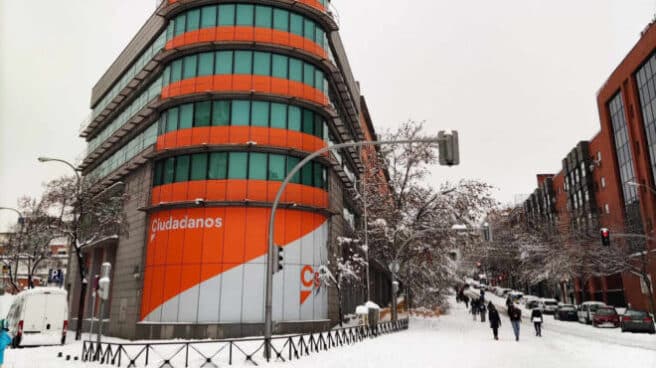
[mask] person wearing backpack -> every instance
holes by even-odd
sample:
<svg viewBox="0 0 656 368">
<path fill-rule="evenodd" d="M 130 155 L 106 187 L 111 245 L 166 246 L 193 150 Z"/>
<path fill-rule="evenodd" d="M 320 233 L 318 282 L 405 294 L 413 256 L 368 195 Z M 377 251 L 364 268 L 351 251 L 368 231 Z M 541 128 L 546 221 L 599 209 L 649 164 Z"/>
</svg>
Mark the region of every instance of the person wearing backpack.
<svg viewBox="0 0 656 368">
<path fill-rule="evenodd" d="M 488 314 L 491 330 L 492 328 L 494 338 L 495 340 L 499 340 L 498 335 L 498 330 L 501 325 L 501 320 L 498 312 L 496 308 L 492 303 L 493 302 L 489 302 L 488 305 Z"/>
<path fill-rule="evenodd" d="M 540 309 L 536 308 L 532 310 L 531 315 L 531 321 L 534 323 L 535 331 L 537 337 L 542 337 L 541 334 L 541 326 L 543 322 L 543 317 L 542 312 Z"/>
<path fill-rule="evenodd" d="M 520 332 L 521 314 L 521 310 L 513 305 L 510 305 L 509 310 L 508 308 L 508 313 L 511 323 L 516 340 L 517 341 L 519 341 Z"/>
</svg>

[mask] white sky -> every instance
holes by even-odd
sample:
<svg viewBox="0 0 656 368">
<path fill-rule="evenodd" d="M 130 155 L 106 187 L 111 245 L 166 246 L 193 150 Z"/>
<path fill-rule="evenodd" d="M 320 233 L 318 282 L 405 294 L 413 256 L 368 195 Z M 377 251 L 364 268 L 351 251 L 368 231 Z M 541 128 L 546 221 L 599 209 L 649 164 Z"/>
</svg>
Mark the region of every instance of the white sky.
<svg viewBox="0 0 656 368">
<path fill-rule="evenodd" d="M 529 193 L 536 187 L 535 173 L 558 172 L 562 159 L 578 141 L 591 138 L 599 129 L 595 96 L 605 79 L 637 41 L 641 30 L 649 23 L 656 11 L 656 0 L 410 0 L 332 0 L 339 13 L 342 37 L 355 75 L 368 102 L 374 123 L 379 133 L 408 119 L 425 120 L 429 130 L 458 129 L 461 136 L 461 167 L 434 169 L 435 183 L 466 177 L 484 180 L 498 187 L 496 196 L 505 203 L 513 200 L 516 194 Z M 19 195 L 39 195 L 42 183 L 71 171 L 56 163 L 40 164 L 35 159 L 42 154 L 74 161 L 84 151 L 84 141 L 77 136 L 80 123 L 89 113 L 90 89 L 154 10 L 157 0 L 0 0 L 0 206 L 14 207 Z M 0 210 L 0 231 L 16 221 L 14 213 Z"/>
</svg>

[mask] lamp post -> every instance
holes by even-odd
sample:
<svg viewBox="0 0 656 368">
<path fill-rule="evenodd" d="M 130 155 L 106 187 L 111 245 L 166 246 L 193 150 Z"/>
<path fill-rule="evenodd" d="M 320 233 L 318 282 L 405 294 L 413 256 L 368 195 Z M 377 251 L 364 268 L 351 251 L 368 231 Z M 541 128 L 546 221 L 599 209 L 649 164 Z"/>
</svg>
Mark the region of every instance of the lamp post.
<svg viewBox="0 0 656 368">
<path fill-rule="evenodd" d="M 287 175 L 281 184 L 272 205 L 269 221 L 268 230 L 268 248 L 266 270 L 265 320 L 265 329 L 264 333 L 265 337 L 264 355 L 268 362 L 271 357 L 271 339 L 273 330 L 272 311 L 273 289 L 273 254 L 275 246 L 274 241 L 274 234 L 275 214 L 285 188 L 294 176 L 304 165 L 323 154 L 330 151 L 345 148 L 375 145 L 407 144 L 416 143 L 438 143 L 444 141 L 444 138 L 432 138 L 428 139 L 420 139 L 389 141 L 364 141 L 343 143 L 325 147 L 314 152 L 307 156 L 296 165 Z"/>
<path fill-rule="evenodd" d="M 74 217 L 72 240 L 72 246 L 76 253 L 81 284 L 80 289 L 80 297 L 78 305 L 78 309 L 75 340 L 81 340 L 82 324 L 84 316 L 85 303 L 88 280 L 86 278 L 85 264 L 83 254 L 77 245 L 79 237 L 79 226 L 80 220 L 83 214 L 83 201 L 81 200 L 82 186 L 81 177 L 76 167 L 68 161 L 62 159 L 47 157 L 38 157 L 38 161 L 42 163 L 51 162 L 57 162 L 65 164 L 73 170 L 76 176 L 76 191 L 77 213 Z"/>
</svg>

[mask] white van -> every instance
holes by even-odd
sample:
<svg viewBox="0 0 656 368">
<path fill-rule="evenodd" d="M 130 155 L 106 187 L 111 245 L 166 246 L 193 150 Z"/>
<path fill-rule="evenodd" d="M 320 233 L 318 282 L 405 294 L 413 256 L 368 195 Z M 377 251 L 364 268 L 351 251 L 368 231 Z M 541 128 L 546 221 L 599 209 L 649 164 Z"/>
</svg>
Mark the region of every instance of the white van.
<svg viewBox="0 0 656 368">
<path fill-rule="evenodd" d="M 14 338 L 12 342 L 13 347 L 25 346 L 48 345 L 64 344 L 68 325 L 68 314 L 67 293 L 64 289 L 47 287 L 42 287 L 24 291 L 18 294 L 11 306 L 7 318 L 9 332 Z"/>
</svg>

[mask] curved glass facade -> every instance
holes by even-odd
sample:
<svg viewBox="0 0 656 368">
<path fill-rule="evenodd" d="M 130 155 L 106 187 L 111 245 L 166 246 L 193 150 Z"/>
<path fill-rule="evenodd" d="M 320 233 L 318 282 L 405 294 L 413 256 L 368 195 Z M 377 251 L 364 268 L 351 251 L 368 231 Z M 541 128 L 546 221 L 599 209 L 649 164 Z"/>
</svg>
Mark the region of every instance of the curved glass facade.
<svg viewBox="0 0 656 368">
<path fill-rule="evenodd" d="M 178 15 L 170 21 L 167 30 L 167 39 L 170 40 L 185 33 L 207 28 L 222 27 L 254 27 L 271 29 L 291 33 L 313 41 L 323 48 L 327 48 L 326 32 L 316 22 L 301 15 L 287 10 L 269 6 L 245 4 L 224 4 L 206 6 L 189 10 Z"/>
</svg>

